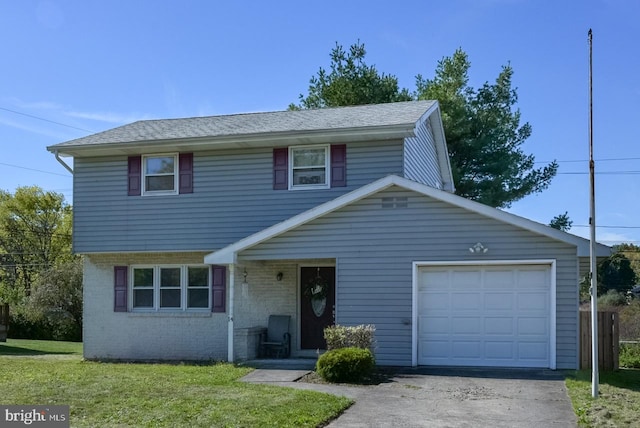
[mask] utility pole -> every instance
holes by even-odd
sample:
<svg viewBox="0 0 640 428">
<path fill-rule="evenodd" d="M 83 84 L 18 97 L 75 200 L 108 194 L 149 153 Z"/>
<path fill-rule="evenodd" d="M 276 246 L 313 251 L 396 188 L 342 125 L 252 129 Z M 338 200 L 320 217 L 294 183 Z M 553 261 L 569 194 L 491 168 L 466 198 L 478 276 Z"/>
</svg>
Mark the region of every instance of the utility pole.
<svg viewBox="0 0 640 428">
<path fill-rule="evenodd" d="M 591 293 L 591 327 L 592 349 L 592 397 L 598 397 L 598 386 L 599 382 L 598 337 L 597 295 L 597 279 L 596 236 L 595 203 L 595 166 L 593 152 L 593 96 L 592 73 L 592 31 L 590 28 L 588 32 L 589 54 L 589 156 L 590 198 L 590 267 Z"/>
</svg>

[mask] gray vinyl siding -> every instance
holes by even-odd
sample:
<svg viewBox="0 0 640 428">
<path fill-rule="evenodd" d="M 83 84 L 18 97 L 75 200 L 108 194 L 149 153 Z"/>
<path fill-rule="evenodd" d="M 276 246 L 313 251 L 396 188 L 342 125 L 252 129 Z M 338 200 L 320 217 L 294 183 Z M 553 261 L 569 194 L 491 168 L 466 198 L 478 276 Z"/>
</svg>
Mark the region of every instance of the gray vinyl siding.
<svg viewBox="0 0 640 428">
<path fill-rule="evenodd" d="M 402 140 L 393 141 L 352 143 L 347 145 L 347 186 L 324 190 L 272 190 L 273 162 L 272 148 L 198 152 L 194 152 L 194 193 L 168 196 L 127 196 L 127 156 L 80 158 L 74 159 L 74 251 L 78 253 L 161 251 L 213 251 L 297 214 L 390 174 L 401 175 L 403 170 Z"/>
<path fill-rule="evenodd" d="M 558 369 L 575 368 L 577 363 L 577 340 L 578 266 L 575 247 L 421 195 L 394 187 L 315 220 L 242 252 L 239 257 L 244 260 L 335 258 L 337 267 L 337 322 L 344 325 L 375 324 L 377 343 L 376 357 L 379 365 L 411 365 L 411 325 L 406 322 L 412 318 L 412 261 L 459 261 L 556 259 L 556 329 L 557 365 Z M 381 208 L 382 197 L 408 197 L 408 208 Z M 481 242 L 490 249 L 486 254 L 476 255 L 469 253 L 468 248 L 476 242 Z"/>
<path fill-rule="evenodd" d="M 435 188 L 442 189 L 443 185 L 440 171 L 432 128 L 429 121 L 425 120 L 416 127 L 416 136 L 405 139 L 404 153 L 405 159 L 404 167 L 405 169 L 404 173 L 406 178 L 422 183 Z"/>
</svg>

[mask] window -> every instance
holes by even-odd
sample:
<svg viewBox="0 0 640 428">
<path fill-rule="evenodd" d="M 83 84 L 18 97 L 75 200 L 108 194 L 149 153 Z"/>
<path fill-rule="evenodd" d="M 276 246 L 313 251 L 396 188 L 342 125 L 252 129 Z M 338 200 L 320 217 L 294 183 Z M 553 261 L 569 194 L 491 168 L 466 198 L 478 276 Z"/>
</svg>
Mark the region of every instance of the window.
<svg viewBox="0 0 640 428">
<path fill-rule="evenodd" d="M 343 144 L 288 147 L 278 147 L 273 149 L 273 190 L 323 189 L 347 186 L 347 171 L 346 152 L 347 146 Z"/>
<path fill-rule="evenodd" d="M 330 179 L 328 176 L 329 167 L 328 163 L 329 159 L 329 146 L 310 146 L 308 147 L 290 147 L 290 154 L 291 164 L 289 181 L 291 184 L 290 189 L 306 189 L 329 188 Z"/>
<path fill-rule="evenodd" d="M 173 154 L 142 156 L 128 156 L 128 169 L 127 192 L 128 196 L 153 195 L 165 195 L 188 194 L 193 193 L 193 153 L 180 153 L 179 155 Z"/>
<path fill-rule="evenodd" d="M 210 308 L 210 270 L 208 266 L 133 266 L 132 271 L 132 306 L 134 310 L 148 310 L 177 311 L 205 309 Z"/>
<path fill-rule="evenodd" d="M 187 306 L 193 308 L 208 308 L 209 304 L 209 267 L 188 267 L 187 294 Z"/>
<path fill-rule="evenodd" d="M 176 171 L 177 163 L 177 155 L 160 155 L 158 156 L 145 156 L 142 158 L 143 166 L 143 194 L 147 195 L 160 194 L 177 194 L 177 179 L 178 175 Z"/>
<path fill-rule="evenodd" d="M 154 308 L 154 292 L 153 288 L 154 280 L 154 268 L 138 268 L 133 270 L 133 304 L 134 308 Z"/>
<path fill-rule="evenodd" d="M 181 272 L 181 268 L 160 268 L 160 308 L 181 308 L 181 283 L 180 278 Z"/>
</svg>

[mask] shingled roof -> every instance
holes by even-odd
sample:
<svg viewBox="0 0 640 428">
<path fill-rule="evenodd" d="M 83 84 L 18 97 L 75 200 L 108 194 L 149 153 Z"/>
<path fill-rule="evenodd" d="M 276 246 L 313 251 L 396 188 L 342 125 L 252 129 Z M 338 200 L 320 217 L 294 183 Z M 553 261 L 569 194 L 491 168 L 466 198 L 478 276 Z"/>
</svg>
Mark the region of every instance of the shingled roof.
<svg viewBox="0 0 640 428">
<path fill-rule="evenodd" d="M 124 150 L 125 146 L 162 142 L 191 141 L 205 139 L 209 141 L 222 140 L 237 140 L 241 138 L 253 139 L 291 135 L 311 135 L 321 133 L 334 133 L 371 129 L 380 130 L 386 128 L 398 131 L 412 129 L 420 118 L 437 107 L 437 101 L 414 101 L 406 102 L 308 110 L 251 113 L 189 118 L 146 120 L 140 121 L 48 147 L 49 151 L 72 155 L 87 150 L 118 146 Z"/>
</svg>

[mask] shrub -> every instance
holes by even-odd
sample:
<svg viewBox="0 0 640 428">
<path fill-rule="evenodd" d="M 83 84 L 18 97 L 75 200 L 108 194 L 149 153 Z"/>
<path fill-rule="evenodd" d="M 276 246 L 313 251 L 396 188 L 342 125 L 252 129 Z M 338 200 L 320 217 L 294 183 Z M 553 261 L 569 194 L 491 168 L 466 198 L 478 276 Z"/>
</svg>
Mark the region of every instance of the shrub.
<svg viewBox="0 0 640 428">
<path fill-rule="evenodd" d="M 351 327 L 337 325 L 324 328 L 324 337 L 326 341 L 328 351 L 338 349 L 352 347 L 370 350 L 373 354 L 374 346 L 374 340 L 375 326 L 371 325 L 362 325 Z"/>
<path fill-rule="evenodd" d="M 619 358 L 619 366 L 629 368 L 640 368 L 640 343 L 620 343 Z"/>
<path fill-rule="evenodd" d="M 635 299 L 630 302 L 630 304 L 623 307 L 619 310 L 619 317 L 620 339 L 623 340 L 631 340 L 640 341 L 640 300 Z"/>
<path fill-rule="evenodd" d="M 599 310 L 611 309 L 615 309 L 619 307 L 627 304 L 627 300 L 625 295 L 615 290 L 609 290 L 603 295 L 598 298 L 598 306 Z"/>
<path fill-rule="evenodd" d="M 21 339 L 46 340 L 82 341 L 82 328 L 68 312 L 61 310 L 54 310 L 44 311 L 28 306 L 12 307 L 10 314 L 10 321 L 8 334 L 9 338 Z"/>
<path fill-rule="evenodd" d="M 375 362 L 373 355 L 369 349 L 364 349 L 353 347 L 347 347 L 328 351 L 319 358 L 316 365 L 316 371 L 323 379 L 329 382 L 358 382 L 364 379 L 370 375 L 373 369 Z"/>
</svg>

